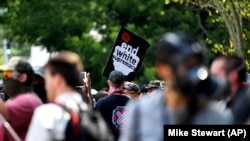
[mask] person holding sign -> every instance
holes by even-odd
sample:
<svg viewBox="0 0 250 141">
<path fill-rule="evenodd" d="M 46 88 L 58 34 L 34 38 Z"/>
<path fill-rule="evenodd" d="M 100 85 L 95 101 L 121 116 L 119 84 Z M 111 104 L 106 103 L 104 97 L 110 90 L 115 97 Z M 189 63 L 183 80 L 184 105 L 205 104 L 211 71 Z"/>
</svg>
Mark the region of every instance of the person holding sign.
<svg viewBox="0 0 250 141">
<path fill-rule="evenodd" d="M 160 39 L 156 47 L 156 71 L 159 77 L 166 82 L 165 85 L 167 89 L 159 89 L 154 96 L 145 96 L 138 101 L 130 101 L 127 106 L 126 116 L 119 141 L 163 141 L 164 125 L 173 124 L 232 124 L 232 113 L 228 110 L 218 108 L 213 100 L 214 92 L 211 85 L 218 82 L 211 78 L 207 70 L 205 63 L 206 56 L 205 55 L 205 49 L 196 39 L 189 35 L 182 32 L 168 32 Z"/>
<path fill-rule="evenodd" d="M 123 94 L 123 87 L 125 80 L 124 74 L 122 72 L 118 71 L 112 71 L 109 75 L 107 83 L 108 83 L 109 89 L 109 96 L 106 96 L 98 100 L 98 101 L 95 108 L 100 111 L 100 112 L 105 120 L 108 124 L 112 132 L 115 137 L 115 140 L 117 140 L 119 136 L 121 127 L 123 126 L 123 124 L 125 116 L 125 112 L 124 112 L 126 108 L 125 106 L 129 100 L 129 98 Z"/>
</svg>

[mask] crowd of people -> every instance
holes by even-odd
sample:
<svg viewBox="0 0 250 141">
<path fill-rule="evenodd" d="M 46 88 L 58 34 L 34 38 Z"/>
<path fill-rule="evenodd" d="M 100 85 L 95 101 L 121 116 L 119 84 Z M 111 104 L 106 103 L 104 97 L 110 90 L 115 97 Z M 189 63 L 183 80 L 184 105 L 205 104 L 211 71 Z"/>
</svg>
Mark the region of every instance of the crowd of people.
<svg viewBox="0 0 250 141">
<path fill-rule="evenodd" d="M 1 66 L 0 69 L 2 76 L 0 110 L 0 115 L 12 126 L 6 127 L 4 119 L 0 121 L 0 141 L 9 141 L 16 140 L 13 134 L 9 129 L 11 127 L 22 141 L 64 141 L 66 138 L 66 132 L 68 127 L 68 123 L 71 118 L 71 112 L 78 113 L 83 110 L 92 110 L 100 113 L 115 141 L 163 141 L 164 125 L 191 124 L 216 124 L 221 125 L 246 124 L 250 124 L 250 91 L 247 81 L 247 69 L 243 59 L 235 55 L 227 56 L 220 56 L 216 58 L 209 65 L 207 58 L 209 57 L 205 46 L 198 42 L 196 38 L 183 32 L 166 32 L 159 40 L 156 44 L 155 53 L 155 67 L 159 80 L 150 80 L 147 85 L 138 84 L 132 81 L 126 81 L 126 76 L 121 72 L 117 70 L 110 72 L 107 82 L 108 87 L 97 91 L 94 95 L 90 95 L 88 84 L 82 80 L 81 74 L 84 70 L 83 64 L 80 59 L 79 54 L 67 51 L 63 51 L 50 59 L 44 67 L 39 68 L 35 68 L 30 65 L 28 61 L 17 57 L 10 60 L 6 66 Z M 72 111 L 70 112 L 59 105 L 64 105 Z"/>
</svg>

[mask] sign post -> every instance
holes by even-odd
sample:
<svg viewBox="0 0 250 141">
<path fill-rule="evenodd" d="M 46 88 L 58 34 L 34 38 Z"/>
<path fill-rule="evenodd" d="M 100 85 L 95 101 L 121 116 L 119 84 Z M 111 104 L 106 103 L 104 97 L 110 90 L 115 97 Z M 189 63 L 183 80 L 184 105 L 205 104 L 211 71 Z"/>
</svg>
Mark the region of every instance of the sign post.
<svg viewBox="0 0 250 141">
<path fill-rule="evenodd" d="M 121 71 L 124 75 L 126 79 L 126 81 L 132 81 L 135 79 L 136 75 L 139 70 L 141 66 L 148 48 L 150 46 L 148 42 L 135 34 L 128 30 L 123 27 L 121 27 L 119 33 L 108 58 L 103 73 L 104 76 L 108 77 L 110 72 L 114 70 L 116 70 Z"/>
</svg>

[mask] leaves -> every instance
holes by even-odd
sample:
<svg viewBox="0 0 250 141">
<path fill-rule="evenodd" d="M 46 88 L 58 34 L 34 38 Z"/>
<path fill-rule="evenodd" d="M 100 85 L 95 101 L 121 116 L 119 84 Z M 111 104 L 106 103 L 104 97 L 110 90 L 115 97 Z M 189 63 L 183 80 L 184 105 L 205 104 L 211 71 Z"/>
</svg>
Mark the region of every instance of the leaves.
<svg viewBox="0 0 250 141">
<path fill-rule="evenodd" d="M 250 3 L 246 0 L 239 1 L 227 0 L 208 0 L 210 1 L 204 0 L 187 0 L 184 5 L 190 7 L 196 11 L 201 11 L 206 10 L 209 16 L 206 20 L 206 23 L 204 27 L 208 31 L 206 35 L 207 35 L 207 42 L 211 47 L 211 51 L 216 54 L 218 53 L 227 55 L 230 54 L 235 54 L 243 58 L 247 57 L 250 55 L 246 51 L 246 47 L 250 45 L 247 41 L 247 36 L 249 27 Z M 178 0 L 172 0 L 174 2 L 181 2 Z M 171 0 L 166 4 L 170 4 Z"/>
<path fill-rule="evenodd" d="M 0 20 L 4 25 L 8 34 L 14 40 L 21 43 L 29 42 L 30 43 L 37 43 L 45 45 L 50 51 L 57 50 L 70 50 L 79 53 L 84 63 L 85 70 L 91 73 L 93 87 L 97 88 L 101 88 L 106 85 L 106 78 L 100 77 L 111 49 L 121 26 L 125 27 L 148 41 L 151 45 L 144 59 L 143 65 L 138 74 L 137 83 L 148 81 L 152 79 L 156 79 L 154 65 L 154 56 L 155 44 L 161 35 L 168 31 L 181 30 L 191 32 L 199 37 L 199 39 L 204 40 L 213 53 L 212 57 L 218 54 L 230 54 L 234 52 L 235 42 L 230 38 L 231 34 L 228 34 L 227 27 L 221 14 L 221 10 L 215 7 L 212 0 L 166 0 L 161 2 L 158 0 L 148 0 L 150 1 L 138 0 L 123 1 L 113 0 L 98 0 L 90 1 L 76 0 L 72 1 L 58 0 L 49 1 L 45 0 L 7 0 L 5 4 L 8 8 L 8 12 L 1 18 L 5 20 Z M 240 13 L 242 17 L 242 34 L 239 35 L 244 38 L 244 47 L 248 46 L 247 39 L 250 35 L 249 28 L 249 5 L 246 0 L 242 0 Z M 221 1 L 220 2 L 226 9 L 230 14 L 228 1 Z M 94 35 L 100 37 L 101 40 L 95 40 L 89 33 L 94 30 Z M 246 51 L 246 57 L 250 57 L 250 53 Z"/>
</svg>

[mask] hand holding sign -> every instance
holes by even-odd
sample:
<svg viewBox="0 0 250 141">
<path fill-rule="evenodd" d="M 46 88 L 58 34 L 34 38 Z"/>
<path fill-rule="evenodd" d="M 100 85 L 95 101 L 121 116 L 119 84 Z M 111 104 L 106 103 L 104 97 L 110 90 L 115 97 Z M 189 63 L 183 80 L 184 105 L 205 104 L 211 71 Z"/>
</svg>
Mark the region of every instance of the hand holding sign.
<svg viewBox="0 0 250 141">
<path fill-rule="evenodd" d="M 120 71 L 124 74 L 127 81 L 132 81 L 135 79 L 136 75 L 140 68 L 145 55 L 147 50 L 149 46 L 148 42 L 136 35 L 122 27 L 119 33 L 115 43 L 112 49 L 109 57 L 107 61 L 106 66 L 104 70 L 103 75 L 107 77 L 111 71 L 116 70 Z"/>
</svg>

